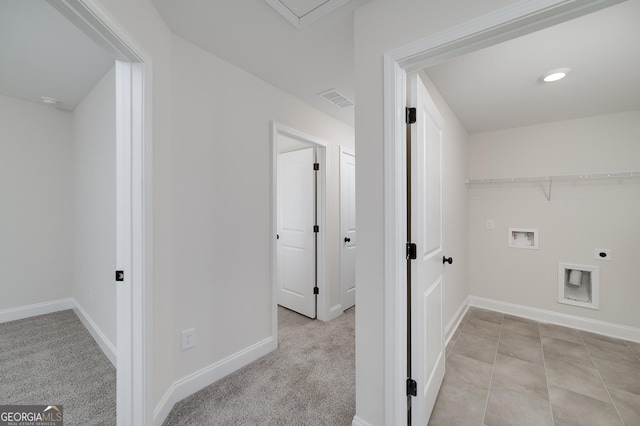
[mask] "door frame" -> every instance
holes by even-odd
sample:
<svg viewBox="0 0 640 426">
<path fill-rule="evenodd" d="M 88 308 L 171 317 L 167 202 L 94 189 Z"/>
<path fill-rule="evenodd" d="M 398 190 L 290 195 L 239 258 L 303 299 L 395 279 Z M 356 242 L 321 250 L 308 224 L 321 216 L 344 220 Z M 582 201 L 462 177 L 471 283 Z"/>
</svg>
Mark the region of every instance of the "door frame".
<svg viewBox="0 0 640 426">
<path fill-rule="evenodd" d="M 406 233 L 407 216 L 406 201 L 406 134 L 405 115 L 407 83 L 407 74 L 454 58 L 487 47 L 611 6 L 624 0 L 531 0 L 522 1 L 420 40 L 405 45 L 385 53 L 383 81 L 384 99 L 383 105 L 384 125 L 383 145 L 384 153 L 384 241 L 384 265 L 385 269 L 384 284 L 384 377 L 385 425 L 407 425 L 406 371 L 407 319 Z"/>
<path fill-rule="evenodd" d="M 278 134 L 284 135 L 316 147 L 316 161 L 320 164 L 320 168 L 317 183 L 317 220 L 319 227 L 319 231 L 317 235 L 317 285 L 319 289 L 319 294 L 317 298 L 317 319 L 327 322 L 330 318 L 329 296 L 329 287 L 325 284 L 328 276 L 328 265 L 326 253 L 327 243 L 327 191 L 330 173 L 328 161 L 330 145 L 325 141 L 276 122 L 272 120 L 271 149 L 271 233 L 272 238 L 271 249 L 271 276 L 272 298 L 271 302 L 272 314 L 272 334 L 277 342 L 277 305 L 278 297 L 277 274 L 277 244 L 276 240 L 277 228 L 277 145 Z"/>
<path fill-rule="evenodd" d="M 116 121 L 116 225 L 116 262 L 114 269 L 124 271 L 124 282 L 113 282 L 116 287 L 117 372 L 116 399 L 116 425 L 143 425 L 152 423 L 152 357 L 147 355 L 152 353 L 152 305 L 151 290 L 153 261 L 152 256 L 152 160 L 151 119 L 152 63 L 151 58 L 122 28 L 104 8 L 90 0 L 47 0 L 50 4 L 66 17 L 69 21 L 115 57 Z"/>
</svg>

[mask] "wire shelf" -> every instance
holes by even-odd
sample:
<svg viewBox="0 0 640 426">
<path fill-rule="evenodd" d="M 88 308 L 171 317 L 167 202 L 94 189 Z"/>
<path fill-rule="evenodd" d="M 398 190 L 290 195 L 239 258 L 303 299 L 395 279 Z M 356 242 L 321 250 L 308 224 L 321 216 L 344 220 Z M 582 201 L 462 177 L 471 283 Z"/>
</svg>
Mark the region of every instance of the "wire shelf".
<svg viewBox="0 0 640 426">
<path fill-rule="evenodd" d="M 587 173 L 560 175 L 523 176 L 511 177 L 483 178 L 466 179 L 464 184 L 488 184 L 499 183 L 522 182 L 549 181 L 579 180 L 600 179 L 625 178 L 631 178 L 640 177 L 640 171 L 623 171 L 621 172 L 603 172 Z"/>
</svg>

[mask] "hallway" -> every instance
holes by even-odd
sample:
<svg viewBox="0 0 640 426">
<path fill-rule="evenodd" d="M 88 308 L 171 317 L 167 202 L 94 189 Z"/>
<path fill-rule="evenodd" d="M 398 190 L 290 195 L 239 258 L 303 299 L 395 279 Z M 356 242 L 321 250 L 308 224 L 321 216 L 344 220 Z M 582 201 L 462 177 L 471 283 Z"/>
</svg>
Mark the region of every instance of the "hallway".
<svg viewBox="0 0 640 426">
<path fill-rule="evenodd" d="M 278 349 L 176 404 L 163 425 L 227 425 L 231 424 L 254 425 L 350 425 L 355 413 L 355 308 L 351 308 L 338 318 L 327 323 L 310 319 L 278 306 L 279 344 Z"/>
</svg>

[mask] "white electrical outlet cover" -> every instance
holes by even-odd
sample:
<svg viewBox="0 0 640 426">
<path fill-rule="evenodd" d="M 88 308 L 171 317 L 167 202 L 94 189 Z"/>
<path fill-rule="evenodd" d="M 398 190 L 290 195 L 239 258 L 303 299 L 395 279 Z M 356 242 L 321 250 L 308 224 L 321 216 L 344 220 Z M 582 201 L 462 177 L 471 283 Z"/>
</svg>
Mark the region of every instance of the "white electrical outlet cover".
<svg viewBox="0 0 640 426">
<path fill-rule="evenodd" d="M 184 350 L 188 349 L 195 346 L 195 330 L 194 328 L 182 331 L 181 336 L 181 349 Z"/>
</svg>

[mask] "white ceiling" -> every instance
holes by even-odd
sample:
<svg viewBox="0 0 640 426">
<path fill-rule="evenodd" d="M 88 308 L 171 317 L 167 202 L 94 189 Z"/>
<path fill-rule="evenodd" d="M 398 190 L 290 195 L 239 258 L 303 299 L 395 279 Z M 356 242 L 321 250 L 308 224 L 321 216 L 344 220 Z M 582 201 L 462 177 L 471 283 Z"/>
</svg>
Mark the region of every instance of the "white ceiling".
<svg viewBox="0 0 640 426">
<path fill-rule="evenodd" d="M 0 94 L 35 102 L 41 102 L 41 97 L 55 98 L 60 102 L 58 107 L 68 111 L 73 110 L 78 104 L 114 65 L 115 58 L 101 48 L 74 26 L 45 0 L 0 0 L 0 71 Z"/>
<path fill-rule="evenodd" d="M 629 1 L 578 19 L 430 68 L 427 72 L 470 133 L 587 116 L 640 108 L 640 6 L 640 0 Z M 317 94 L 333 88 L 354 100 L 353 38 L 353 10 L 366 0 L 354 0 L 302 29 L 296 29 L 266 4 L 280 0 L 237 0 L 233 2 L 177 2 L 173 0 L 152 0 L 171 29 L 180 36 L 347 123 L 353 125 L 353 107 L 341 109 L 319 98 Z M 553 85 L 543 85 L 537 80 L 545 71 L 567 66 L 573 70 L 566 79 Z M 324 0 L 281 0 L 291 8 L 302 14 Z"/>
<path fill-rule="evenodd" d="M 278 1 L 286 6 L 290 10 L 295 13 L 297 17 L 302 17 L 321 6 L 328 2 L 325 0 L 276 0 Z"/>
<path fill-rule="evenodd" d="M 629 0 L 611 8 L 432 67 L 427 72 L 470 133 L 640 108 L 640 0 Z M 367 0 L 352 0 L 332 11 L 317 21 L 298 29 L 279 14 L 264 0 L 178 2 L 173 0 L 152 0 L 171 29 L 180 36 L 236 65 L 346 123 L 354 125 L 354 107 L 340 108 L 317 96 L 333 88 L 354 101 L 353 34 L 353 11 Z M 0 0 L 0 94 L 41 102 L 40 96 L 58 98 L 63 109 L 72 110 L 113 65 L 114 58 L 73 26 L 44 0 Z M 537 80 L 545 71 L 566 66 L 573 70 L 566 79 L 555 84 L 543 85 Z M 283 0 L 291 6 L 318 4 L 325 0 Z"/>
<path fill-rule="evenodd" d="M 336 9 L 342 6 L 352 0 L 264 0 L 286 19 L 292 23 L 297 28 L 302 28 L 318 20 L 334 11 Z"/>
<path fill-rule="evenodd" d="M 479 132 L 640 109 L 640 0 L 630 0 L 608 8 L 538 32 L 472 53 L 425 70 L 431 79 L 469 133 Z M 541 83 L 540 78 L 544 73 L 559 68 L 571 68 L 567 78 L 554 83 Z"/>
<path fill-rule="evenodd" d="M 199 1 L 152 0 L 162 17 L 175 34 L 216 55 L 336 118 L 350 125 L 354 124 L 354 107 L 340 108 L 319 97 L 319 93 L 334 89 L 358 103 L 354 98 L 353 10 L 367 0 L 352 0 L 317 21 L 298 29 L 263 0 Z"/>
</svg>

